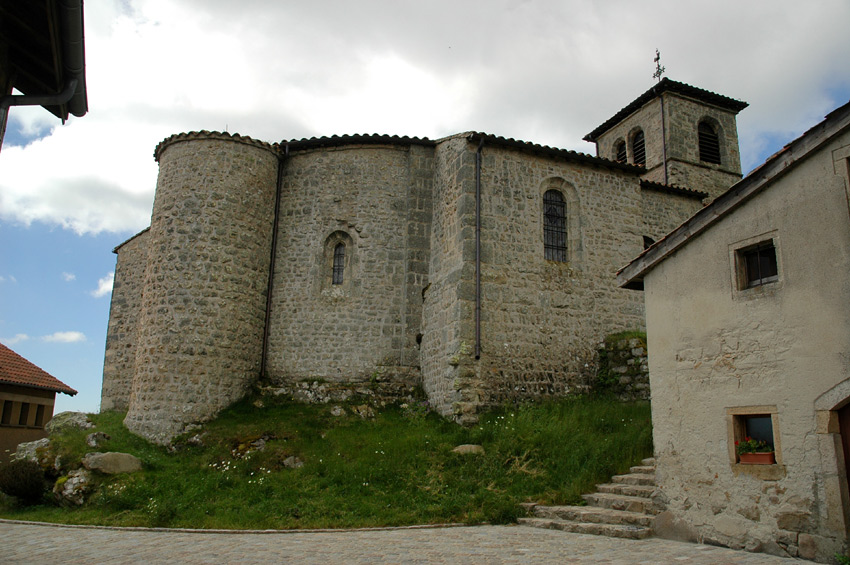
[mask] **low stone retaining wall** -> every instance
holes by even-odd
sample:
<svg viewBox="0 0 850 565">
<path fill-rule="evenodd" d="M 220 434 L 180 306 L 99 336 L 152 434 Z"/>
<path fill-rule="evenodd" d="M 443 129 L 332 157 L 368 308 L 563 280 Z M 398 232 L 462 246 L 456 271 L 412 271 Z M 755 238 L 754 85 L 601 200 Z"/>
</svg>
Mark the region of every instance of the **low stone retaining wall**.
<svg viewBox="0 0 850 565">
<path fill-rule="evenodd" d="M 604 390 L 609 390 L 622 400 L 626 401 L 635 400 L 650 400 L 650 392 L 646 340 L 645 334 L 637 334 L 633 332 L 625 335 L 617 334 L 608 337 L 599 345 L 599 365 L 596 384 L 597 388 Z"/>
</svg>

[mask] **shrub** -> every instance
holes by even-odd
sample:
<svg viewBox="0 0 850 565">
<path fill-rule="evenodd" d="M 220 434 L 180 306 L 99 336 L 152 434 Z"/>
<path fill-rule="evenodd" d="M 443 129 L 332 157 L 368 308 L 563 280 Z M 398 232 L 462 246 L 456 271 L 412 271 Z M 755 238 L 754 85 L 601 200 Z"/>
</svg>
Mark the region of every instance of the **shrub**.
<svg viewBox="0 0 850 565">
<path fill-rule="evenodd" d="M 26 504 L 34 504 L 40 501 L 46 489 L 45 477 L 44 472 L 37 462 L 27 460 L 17 460 L 0 466 L 0 490 L 6 494 L 15 497 Z"/>
</svg>

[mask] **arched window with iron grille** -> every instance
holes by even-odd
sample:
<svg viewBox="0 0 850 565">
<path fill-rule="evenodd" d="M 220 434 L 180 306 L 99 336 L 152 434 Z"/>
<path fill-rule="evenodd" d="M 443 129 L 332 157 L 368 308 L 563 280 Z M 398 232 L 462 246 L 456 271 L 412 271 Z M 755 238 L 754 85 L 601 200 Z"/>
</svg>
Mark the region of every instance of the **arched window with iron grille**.
<svg viewBox="0 0 850 565">
<path fill-rule="evenodd" d="M 566 208 L 565 200 L 562 194 L 556 190 L 549 190 L 544 193 L 543 202 L 544 244 L 544 258 L 547 260 L 563 262 L 567 262 L 567 241 Z"/>
<path fill-rule="evenodd" d="M 714 128 L 708 123 L 704 121 L 699 123 L 698 128 L 698 134 L 699 156 L 700 160 L 707 163 L 720 164 L 721 162 L 719 142 L 719 138 Z"/>
<path fill-rule="evenodd" d="M 334 249 L 333 259 L 332 280 L 332 285 L 339 285 L 343 284 L 344 280 L 345 254 L 345 243 L 338 243 Z"/>
<path fill-rule="evenodd" d="M 641 129 L 632 137 L 632 149 L 634 164 L 645 166 L 646 164 L 645 139 L 644 134 Z"/>
</svg>

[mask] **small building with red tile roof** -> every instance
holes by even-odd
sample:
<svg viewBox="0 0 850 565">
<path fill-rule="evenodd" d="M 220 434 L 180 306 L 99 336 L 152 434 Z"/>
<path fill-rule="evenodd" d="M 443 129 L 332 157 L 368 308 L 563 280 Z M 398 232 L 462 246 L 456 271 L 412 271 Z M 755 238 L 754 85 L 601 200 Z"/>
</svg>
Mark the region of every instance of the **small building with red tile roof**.
<svg viewBox="0 0 850 565">
<path fill-rule="evenodd" d="M 56 393 L 60 392 L 73 396 L 78 392 L 16 353 L 4 345 L 0 344 L 0 462 L 7 461 L 19 443 L 34 441 L 47 436 L 43 426 L 52 418 Z"/>
</svg>

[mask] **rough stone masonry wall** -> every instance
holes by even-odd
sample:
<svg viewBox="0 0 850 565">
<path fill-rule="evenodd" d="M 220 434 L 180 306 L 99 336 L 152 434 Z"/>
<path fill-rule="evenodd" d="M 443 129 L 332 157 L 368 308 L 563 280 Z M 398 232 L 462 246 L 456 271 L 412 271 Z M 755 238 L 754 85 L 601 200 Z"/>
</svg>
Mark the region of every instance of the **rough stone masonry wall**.
<svg viewBox="0 0 850 565">
<path fill-rule="evenodd" d="M 478 402 L 479 391 L 474 380 L 473 359 L 474 317 L 474 295 L 470 295 L 470 285 L 473 285 L 474 233 L 474 155 L 466 150 L 467 142 L 462 136 L 441 141 L 436 150 L 435 163 L 429 283 L 424 293 L 421 354 L 422 383 L 433 409 L 445 416 L 473 412 Z"/>
<path fill-rule="evenodd" d="M 668 169 L 668 184 L 680 186 L 708 192 L 712 199 L 723 193 L 733 184 L 741 179 L 741 167 L 735 114 L 678 96 L 668 95 L 665 99 L 666 126 L 668 133 L 667 155 L 670 162 Z M 708 121 L 714 128 L 719 138 L 721 158 L 721 165 L 700 161 L 697 127 L 702 120 Z M 663 176 L 648 179 L 658 182 L 663 182 Z"/>
<path fill-rule="evenodd" d="M 645 180 L 665 184 L 664 169 L 664 151 L 662 130 L 666 132 L 667 140 L 666 155 L 668 162 L 666 184 L 708 192 L 713 198 L 724 192 L 741 178 L 741 170 L 735 113 L 717 108 L 666 92 L 664 96 L 664 124 L 661 119 L 661 101 L 656 97 L 598 138 L 598 153 L 603 158 L 616 159 L 615 144 L 620 138 L 626 142 L 629 164 L 634 162 L 631 143 L 631 137 L 638 128 L 643 130 L 645 136 L 646 166 Z M 700 121 L 707 118 L 719 135 L 722 163 L 717 165 L 699 161 L 697 128 Z"/>
<path fill-rule="evenodd" d="M 156 152 L 160 167 L 149 239 L 149 259 L 146 271 L 132 394 L 125 424 L 131 431 L 158 443 L 166 443 L 190 422 L 204 421 L 242 396 L 259 375 L 278 160 L 272 146 L 237 136 L 203 132 L 174 136 L 161 143 Z"/>
<path fill-rule="evenodd" d="M 648 236 L 657 241 L 680 225 L 688 218 L 702 208 L 702 201 L 698 198 L 664 192 L 647 188 L 641 190 L 642 204 L 643 234 Z"/>
<path fill-rule="evenodd" d="M 599 353 L 599 365 L 597 375 L 597 388 L 610 391 L 623 401 L 650 400 L 649 374 L 646 341 L 645 335 L 632 337 L 620 337 L 613 335 L 608 337 L 600 344 Z"/>
<path fill-rule="evenodd" d="M 349 145 L 294 152 L 285 163 L 269 340 L 267 376 L 278 385 L 316 379 L 336 383 L 405 383 L 409 389 L 419 384 L 419 349 L 417 338 L 420 331 L 422 290 L 426 283 L 429 248 L 433 148 L 416 145 Z M 342 285 L 332 285 L 332 254 L 337 242 L 345 243 L 346 263 Z"/>
<path fill-rule="evenodd" d="M 515 400 L 585 391 L 595 377 L 598 342 L 611 332 L 643 327 L 643 302 L 639 294 L 617 288 L 614 282 L 615 271 L 641 252 L 643 225 L 638 177 L 619 171 L 533 156 L 512 150 L 485 146 L 482 176 L 482 353 L 476 369 L 484 391 L 482 402 L 484 406 Z M 543 245 L 543 193 L 550 189 L 562 191 L 567 203 L 568 262 L 545 261 Z"/>
<path fill-rule="evenodd" d="M 116 248 L 117 258 L 107 331 L 100 410 L 128 410 L 136 355 L 136 343 L 144 280 L 144 274 L 148 259 L 148 246 L 149 230 L 146 229 Z"/>
</svg>

